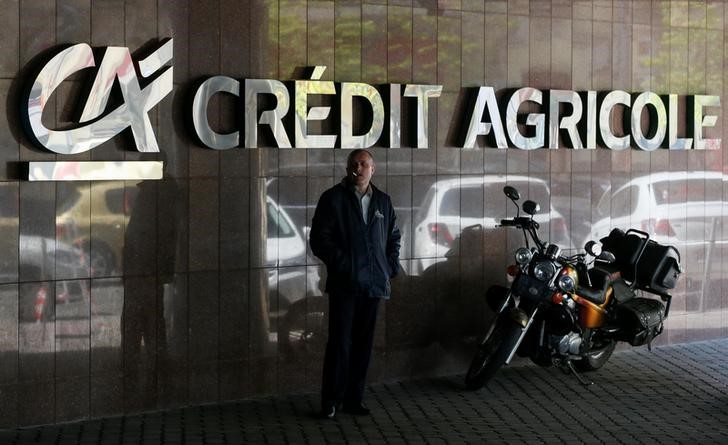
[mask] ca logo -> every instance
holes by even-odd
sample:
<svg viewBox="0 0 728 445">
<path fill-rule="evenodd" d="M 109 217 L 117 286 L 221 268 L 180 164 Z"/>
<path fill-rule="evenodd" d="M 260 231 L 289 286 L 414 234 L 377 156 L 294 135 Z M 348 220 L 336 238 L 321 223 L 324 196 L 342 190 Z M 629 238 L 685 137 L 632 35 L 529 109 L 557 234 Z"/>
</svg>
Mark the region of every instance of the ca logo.
<svg viewBox="0 0 728 445">
<path fill-rule="evenodd" d="M 73 154 L 85 152 L 109 140 L 125 129 L 131 127 L 138 152 L 158 152 L 159 148 L 147 113 L 173 89 L 173 70 L 171 66 L 141 90 L 129 49 L 124 47 L 108 47 L 105 53 L 82 113 L 78 127 L 65 130 L 56 130 L 45 127 L 42 122 L 42 115 L 45 105 L 56 88 L 72 74 L 86 68 L 94 67 L 95 63 L 91 46 L 82 43 L 67 48 L 52 58 L 42 69 L 33 83 L 27 102 L 27 121 L 30 131 L 40 144 L 54 152 L 62 154 Z M 149 78 L 173 58 L 173 42 L 171 38 L 152 54 L 137 63 L 142 78 Z M 118 79 L 124 103 L 103 116 L 115 79 Z"/>
</svg>

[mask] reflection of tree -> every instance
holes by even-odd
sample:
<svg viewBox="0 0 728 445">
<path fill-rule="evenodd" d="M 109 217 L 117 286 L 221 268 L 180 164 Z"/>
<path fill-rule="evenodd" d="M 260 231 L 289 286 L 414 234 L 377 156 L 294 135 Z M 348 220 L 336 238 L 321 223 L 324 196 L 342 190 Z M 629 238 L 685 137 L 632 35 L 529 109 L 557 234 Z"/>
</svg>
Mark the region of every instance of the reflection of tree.
<svg viewBox="0 0 728 445">
<path fill-rule="evenodd" d="M 672 2 L 653 3 L 653 18 L 657 17 L 657 20 L 653 20 L 652 33 L 653 48 L 651 54 L 638 55 L 632 63 L 639 65 L 652 73 L 653 81 L 652 89 L 659 93 L 705 94 L 707 71 L 712 67 L 705 51 L 711 48 L 710 41 L 714 38 L 722 39 L 722 33 L 711 33 L 705 30 L 703 22 L 702 27 L 684 26 L 689 24 L 689 9 L 686 4 L 683 8 L 672 4 Z M 692 60 L 700 56 L 704 60 Z M 722 67 L 715 67 L 722 72 Z"/>
<path fill-rule="evenodd" d="M 359 80 L 361 76 L 362 38 L 361 14 L 362 10 L 361 5 L 355 4 L 348 5 L 348 4 L 337 3 L 335 7 L 336 8 L 335 31 L 335 60 L 336 62 L 335 71 L 336 78 L 346 81 L 352 81 Z"/>
</svg>

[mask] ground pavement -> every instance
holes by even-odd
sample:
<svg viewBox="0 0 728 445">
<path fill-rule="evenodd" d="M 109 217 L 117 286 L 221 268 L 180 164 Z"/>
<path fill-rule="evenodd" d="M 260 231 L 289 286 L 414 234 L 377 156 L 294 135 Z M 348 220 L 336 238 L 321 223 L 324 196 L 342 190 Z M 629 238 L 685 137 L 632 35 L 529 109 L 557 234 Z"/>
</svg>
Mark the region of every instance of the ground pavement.
<svg viewBox="0 0 728 445">
<path fill-rule="evenodd" d="M 544 369 L 522 362 L 502 370 L 486 389 L 475 392 L 465 391 L 460 376 L 380 384 L 369 386 L 367 401 L 373 415 L 364 417 L 338 414 L 335 420 L 317 419 L 318 394 L 307 394 L 252 399 L 238 402 L 0 432 L 0 444 L 52 443 L 57 444 L 237 444 L 260 443 L 278 444 L 363 443 L 381 444 L 512 443 L 595 443 L 653 444 L 657 443 L 728 444 L 728 339 L 654 348 L 651 353 L 644 347 L 616 353 L 604 369 L 589 375 L 596 384 L 588 387 L 581 386 L 574 377 L 554 369 Z"/>
</svg>

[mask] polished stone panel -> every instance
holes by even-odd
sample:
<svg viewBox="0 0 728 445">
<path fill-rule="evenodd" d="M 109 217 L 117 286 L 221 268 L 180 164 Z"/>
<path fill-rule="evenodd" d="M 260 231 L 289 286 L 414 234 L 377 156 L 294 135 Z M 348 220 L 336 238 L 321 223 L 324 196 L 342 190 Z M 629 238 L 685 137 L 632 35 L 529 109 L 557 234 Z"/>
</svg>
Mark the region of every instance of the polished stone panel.
<svg viewBox="0 0 728 445">
<path fill-rule="evenodd" d="M 19 329 L 20 322 L 19 317 L 18 284 L 0 285 L 0 333 L 0 355 L 3 359 L 0 363 L 0 385 L 4 386 L 15 385 L 18 381 L 18 358 L 17 350 L 20 330 Z M 10 388 L 5 390 L 9 392 Z"/>
<path fill-rule="evenodd" d="M 436 29 L 437 17 L 434 10 L 423 7 L 415 7 L 412 12 L 413 18 L 413 48 L 416 48 L 416 58 L 414 55 L 412 60 L 413 68 L 413 82 L 424 83 L 430 82 L 436 77 L 437 69 L 437 36 Z"/>
<path fill-rule="evenodd" d="M 20 255 L 19 280 L 46 280 L 55 278 L 55 263 L 56 253 L 55 232 L 55 184 L 27 183 L 21 183 L 19 190 L 20 205 L 19 218 L 19 242 Z"/>
<path fill-rule="evenodd" d="M 122 331 L 121 346 L 123 353 L 123 386 L 124 390 L 123 403 L 125 410 L 134 411 L 153 409 L 157 404 L 157 389 L 156 384 L 158 365 L 158 331 L 163 328 L 163 318 L 157 299 L 157 289 L 155 277 L 127 277 L 124 281 L 124 297 L 122 319 Z"/>
<path fill-rule="evenodd" d="M 9 283 L 16 282 L 18 278 L 18 265 L 19 256 L 18 252 L 19 238 L 19 223 L 18 219 L 19 211 L 18 205 L 19 191 L 18 183 L 8 182 L 0 183 L 0 217 L 4 221 L 0 228 L 0 239 L 2 239 L 4 255 L 0 260 L 0 280 L 4 283 Z"/>
<path fill-rule="evenodd" d="M 400 253 L 400 258 L 404 259 L 408 259 L 412 257 L 412 247 L 410 241 L 412 238 L 412 225 L 415 217 L 415 213 L 413 203 L 412 176 L 387 176 L 388 193 L 390 196 L 397 215 L 397 224 L 400 230 L 402 237 L 402 247 Z"/>
<path fill-rule="evenodd" d="M 189 361 L 189 319 L 188 276 L 184 274 L 160 276 L 161 285 L 157 286 L 157 304 L 161 315 L 158 319 L 157 340 L 157 351 L 158 369 L 156 387 L 159 407 L 183 406 L 187 403 L 189 379 L 188 373 Z"/>
<path fill-rule="evenodd" d="M 413 28 L 411 7 L 404 7 L 390 6 L 388 9 L 387 34 L 388 38 L 387 51 L 388 83 L 407 83 L 411 81 L 412 77 L 413 52 L 412 49 L 412 36 Z"/>
<path fill-rule="evenodd" d="M 306 66 L 306 60 L 308 43 L 307 28 L 308 21 L 307 6 L 305 3 L 292 0 L 285 0 L 279 3 L 279 38 L 281 42 L 289 42 L 289 44 L 280 45 L 278 57 L 279 68 L 278 77 L 282 79 L 291 79 L 296 77 L 295 72 L 297 68 Z"/>
<path fill-rule="evenodd" d="M 90 410 L 90 394 L 89 379 L 87 375 L 86 377 L 68 378 L 59 378 L 56 380 L 55 409 L 55 422 L 63 422 L 88 418 Z"/>
<path fill-rule="evenodd" d="M 572 49 L 572 87 L 577 90 L 587 90 L 591 88 L 592 78 L 592 30 L 593 22 L 575 20 L 573 24 L 571 45 Z"/>
<path fill-rule="evenodd" d="M 2 397 L 3 402 L 0 406 L 0 427 L 5 428 L 12 428 L 19 424 L 18 419 L 18 385 L 0 385 L 0 397 Z"/>
<path fill-rule="evenodd" d="M 122 349 L 124 334 L 122 320 L 124 308 L 124 294 L 123 281 L 119 278 L 91 280 L 90 299 L 90 330 L 89 343 L 90 353 L 89 362 L 91 415 L 96 416 L 115 412 L 123 408 L 122 398 L 123 382 L 123 353 Z"/>
<path fill-rule="evenodd" d="M 348 4 L 344 2 L 335 2 L 335 50 L 334 54 L 336 71 L 335 76 L 336 81 L 357 81 L 361 78 L 362 66 L 361 56 L 362 52 L 362 29 L 360 25 L 362 10 L 359 4 Z"/>
<path fill-rule="evenodd" d="M 551 28 L 552 20 L 548 17 L 530 17 L 529 44 L 530 59 L 529 68 L 529 80 L 528 85 L 532 87 L 542 89 L 552 85 L 551 78 L 551 50 L 552 44 L 551 33 L 544 32 Z"/>
<path fill-rule="evenodd" d="M 14 76 L 18 69 L 18 63 L 19 59 L 18 54 L 20 37 L 19 32 L 20 21 L 19 18 L 19 0 L 11 0 L 3 4 L 3 13 L 0 17 L 1 22 L 0 31 L 0 39 L 5 43 L 0 50 L 0 77 L 7 78 Z"/>
<path fill-rule="evenodd" d="M 75 379 L 89 375 L 91 320 L 90 280 L 64 280 L 66 281 L 56 281 L 55 340 L 54 350 L 55 354 L 55 370 L 57 379 Z"/>
<path fill-rule="evenodd" d="M 184 94 L 179 86 L 176 86 L 172 93 L 158 104 L 159 113 L 158 126 L 156 133 L 159 144 L 163 148 L 164 178 L 182 178 L 187 177 L 189 169 L 189 148 L 187 142 L 189 132 L 180 133 L 178 123 L 183 120 L 185 113 L 178 105 L 184 101 Z M 175 75 L 182 77 L 181 71 L 184 67 L 179 67 L 176 45 L 178 41 L 174 39 L 175 47 Z M 225 165 L 233 169 L 238 166 L 223 155 L 220 156 L 228 161 Z M 223 169 L 221 174 L 225 175 L 228 171 Z"/>
<path fill-rule="evenodd" d="M 414 149 L 415 100 L 404 99 L 401 112 L 402 148 L 390 149 L 386 137 L 370 148 L 377 164 L 373 182 L 391 196 L 402 232 L 401 275 L 392 281 L 392 299 L 381 305 L 369 381 L 464 372 L 473 339 L 480 335 L 490 312 L 482 296 L 491 284 L 507 285 L 505 269 L 524 236 L 517 230 L 496 227 L 500 220 L 517 212 L 501 191 L 507 183 L 541 205 L 541 235 L 564 247 L 578 248 L 618 227 L 643 229 L 680 250 L 684 272 L 676 288 L 666 330 L 655 345 L 728 336 L 726 281 L 726 158 L 721 150 L 526 150 L 493 148 L 492 137 L 479 137 L 475 149 L 461 149 L 475 86 L 493 86 L 501 108 L 513 88 L 552 89 L 722 95 L 725 82 L 725 6 L 723 1 L 536 0 L 255 1 L 239 2 L 41 0 L 36 2 L 7 1 L 0 22 L 0 100 L 7 105 L 1 110 L 0 235 L 5 247 L 0 266 L 0 427 L 10 427 L 152 410 L 276 393 L 316 391 L 320 383 L 328 313 L 325 266 L 309 251 L 308 233 L 319 196 L 344 177 L 347 149 L 278 149 L 264 130 L 257 148 L 236 147 L 222 152 L 201 147 L 190 129 L 188 108 L 195 85 L 208 75 L 284 80 L 290 88 L 312 65 L 327 65 L 322 80 L 371 83 L 386 97 L 388 83 L 440 84 L 444 93 L 428 102 L 428 149 Z M 66 161 L 35 146 L 25 135 L 17 112 L 24 87 L 56 44 L 86 42 L 94 46 L 98 66 L 105 46 L 128 46 L 136 58 L 165 38 L 174 38 L 174 91 L 148 113 L 161 153 L 136 152 L 130 131 L 70 160 L 137 160 L 165 162 L 163 181 L 21 182 L 21 161 Z M 48 102 L 43 121 L 54 128 L 76 125 L 93 73 L 91 69 L 64 82 Z M 241 131 L 244 110 L 232 95 L 212 99 L 206 113 L 214 128 Z M 310 105 L 332 105 L 330 117 L 310 127 L 314 133 L 335 133 L 341 122 L 338 100 L 311 98 Z M 688 100 L 679 98 L 678 137 L 690 137 Z M 722 138 L 728 117 L 719 109 L 717 126 L 704 129 L 706 138 Z M 609 120 L 619 132 L 628 113 L 617 108 Z M 123 97 L 115 87 L 109 102 L 120 104 Z M 285 117 L 282 124 L 293 140 L 292 120 Z M 538 113 L 542 107 L 528 103 L 521 111 Z M 262 100 L 258 114 L 271 108 L 272 100 Z M 647 112 L 641 118 L 644 131 L 648 130 Z"/>
<path fill-rule="evenodd" d="M 571 89 L 573 69 L 574 65 L 572 59 L 572 33 L 573 23 L 570 18 L 556 18 L 555 15 L 551 22 L 551 27 L 552 41 L 561 42 L 559 46 L 551 45 L 550 49 L 551 57 L 551 81 L 550 88 L 565 89 Z"/>
<path fill-rule="evenodd" d="M 307 51 L 300 51 L 304 48 L 295 48 L 297 53 L 306 54 L 306 64 L 309 66 L 322 66 L 335 67 L 335 1 L 317 1 L 308 4 L 306 13 L 307 17 L 306 23 L 307 27 L 306 31 Z M 283 78 L 287 77 L 286 72 L 281 72 Z M 293 21 L 300 22 L 297 18 L 303 15 L 298 15 Z M 333 78 L 333 74 L 329 74 L 326 78 Z M 289 25 L 284 27 L 288 29 Z"/>
<path fill-rule="evenodd" d="M 276 181 L 278 188 L 277 200 L 269 204 L 270 208 L 269 212 L 270 218 L 268 222 L 268 239 L 278 238 L 278 251 L 276 254 L 280 266 L 290 266 L 305 265 L 307 261 L 305 255 L 307 240 L 307 234 L 310 229 L 310 223 L 306 218 L 307 207 L 306 192 L 306 177 L 292 177 L 288 178 L 280 178 Z"/>
<path fill-rule="evenodd" d="M 123 199 L 126 207 L 124 212 L 126 220 L 122 253 L 124 275 L 130 275 L 147 274 L 156 269 L 157 243 L 156 216 L 157 204 L 157 193 L 158 183 L 154 181 L 143 181 L 135 185 L 131 184 L 125 187 Z"/>
<path fill-rule="evenodd" d="M 210 402 L 218 400 L 219 394 L 219 376 L 216 364 L 219 357 L 220 344 L 219 327 L 220 314 L 219 285 L 219 277 L 217 273 L 211 272 L 189 273 L 188 284 L 188 355 L 189 377 L 188 389 L 190 403 L 197 403 Z"/>
<path fill-rule="evenodd" d="M 250 247 L 249 228 L 250 219 L 249 208 L 249 181 L 245 179 L 223 179 L 221 183 L 220 200 L 226 204 L 220 207 L 220 263 L 222 270 L 235 269 L 248 267 L 250 259 L 249 252 Z"/>
<path fill-rule="evenodd" d="M 157 207 L 157 271 L 160 275 L 188 271 L 189 246 L 188 241 L 190 228 L 189 223 L 189 195 L 190 191 L 189 184 L 186 180 L 169 179 L 157 183 L 158 202 Z M 127 182 L 125 197 L 126 202 L 133 197 L 140 185 Z"/>
<path fill-rule="evenodd" d="M 192 179 L 189 184 L 189 195 L 190 199 L 189 210 L 189 264 L 190 270 L 210 270 L 218 267 L 219 249 L 219 182 L 215 179 Z"/>
<path fill-rule="evenodd" d="M 386 82 L 387 76 L 387 43 L 388 45 L 386 28 L 387 18 L 387 6 L 364 3 L 362 6 L 362 22 L 368 24 L 362 30 L 362 81 L 367 83 L 374 84 Z"/>
</svg>

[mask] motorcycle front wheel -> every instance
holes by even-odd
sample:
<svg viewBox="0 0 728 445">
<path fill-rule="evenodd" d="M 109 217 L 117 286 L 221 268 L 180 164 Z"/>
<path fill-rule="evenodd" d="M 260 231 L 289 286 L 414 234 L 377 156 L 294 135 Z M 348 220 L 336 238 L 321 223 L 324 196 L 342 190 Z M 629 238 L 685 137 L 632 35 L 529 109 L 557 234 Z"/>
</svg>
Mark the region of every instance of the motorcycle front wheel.
<svg viewBox="0 0 728 445">
<path fill-rule="evenodd" d="M 467 389 L 472 390 L 478 390 L 488 383 L 499 369 L 504 365 L 508 357 L 515 347 L 522 331 L 520 327 L 506 317 L 502 317 L 496 321 L 497 324 L 487 339 L 479 345 L 478 351 L 472 361 L 465 378 L 465 384 Z"/>
<path fill-rule="evenodd" d="M 588 353 L 580 360 L 574 361 L 573 363 L 577 370 L 584 372 L 593 371 L 598 369 L 605 365 L 611 356 L 616 346 L 616 341 L 612 341 L 604 347 L 596 351 Z"/>
</svg>

